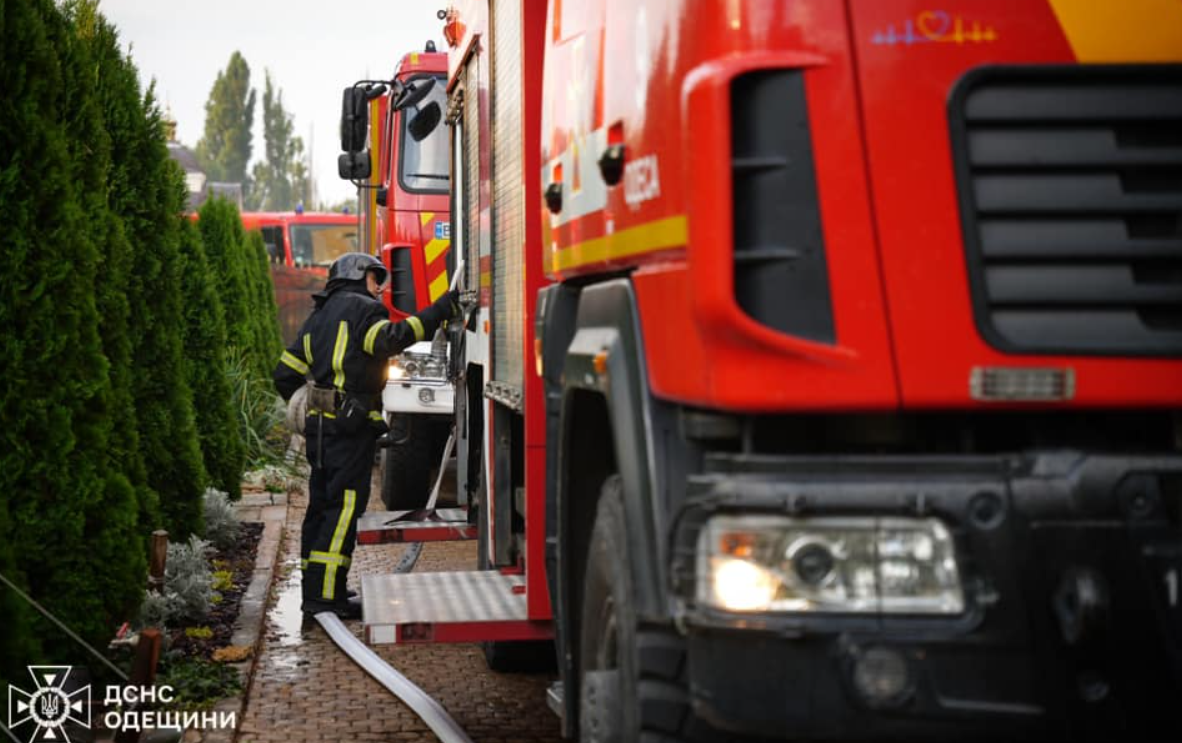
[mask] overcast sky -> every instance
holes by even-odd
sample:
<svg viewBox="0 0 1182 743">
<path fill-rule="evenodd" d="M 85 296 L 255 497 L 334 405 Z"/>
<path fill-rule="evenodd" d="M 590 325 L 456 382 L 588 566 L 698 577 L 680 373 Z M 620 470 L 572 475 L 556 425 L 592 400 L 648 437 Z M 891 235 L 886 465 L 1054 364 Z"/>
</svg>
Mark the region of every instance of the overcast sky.
<svg viewBox="0 0 1182 743">
<path fill-rule="evenodd" d="M 273 83 L 282 89 L 284 106 L 294 117 L 295 132 L 314 148 L 312 165 L 321 200 L 333 203 L 355 195 L 352 185 L 336 177 L 336 159 L 339 152 L 338 126 L 342 89 L 359 78 L 389 78 L 403 53 L 422 49 L 427 39 L 433 39 L 441 51 L 446 50 L 436 12 L 447 5 L 446 0 L 217 0 L 100 0 L 100 10 L 118 29 L 125 48 L 128 44 L 144 85 L 155 78 L 160 99 L 169 105 L 178 123 L 178 140 L 193 148 L 204 130 L 204 106 L 219 70 L 224 69 L 233 51 L 240 50 L 251 68 L 251 85 L 258 90 L 252 161 L 263 157 L 262 116 L 264 69 L 270 70 Z"/>
</svg>

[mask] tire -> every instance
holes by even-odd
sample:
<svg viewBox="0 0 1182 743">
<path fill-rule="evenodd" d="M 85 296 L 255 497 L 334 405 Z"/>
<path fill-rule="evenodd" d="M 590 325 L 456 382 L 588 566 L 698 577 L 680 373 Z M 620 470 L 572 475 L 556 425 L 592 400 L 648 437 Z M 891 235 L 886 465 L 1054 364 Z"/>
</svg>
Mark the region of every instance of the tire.
<svg viewBox="0 0 1182 743">
<path fill-rule="evenodd" d="M 598 506 L 584 576 L 579 635 L 579 737 L 585 743 L 611 741 L 704 741 L 724 739 L 695 717 L 690 706 L 684 640 L 671 627 L 639 624 L 630 561 L 642 557 L 629 554 L 621 478 L 613 474 L 604 484 Z"/>
<path fill-rule="evenodd" d="M 406 415 L 401 420 L 407 431 L 405 440 L 383 449 L 381 464 L 381 498 L 387 510 L 394 511 L 419 509 L 425 507 L 430 497 L 430 490 L 433 484 L 432 475 L 437 472 L 446 438 L 439 442 L 435 422 L 424 416 Z"/>
</svg>

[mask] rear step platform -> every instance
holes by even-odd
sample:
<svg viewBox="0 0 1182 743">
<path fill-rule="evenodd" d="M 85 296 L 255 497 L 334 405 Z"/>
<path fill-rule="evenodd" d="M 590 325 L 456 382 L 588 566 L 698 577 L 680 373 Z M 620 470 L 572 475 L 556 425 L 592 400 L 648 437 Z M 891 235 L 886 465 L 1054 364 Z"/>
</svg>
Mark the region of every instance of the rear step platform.
<svg viewBox="0 0 1182 743">
<path fill-rule="evenodd" d="M 553 634 L 552 622 L 528 620 L 524 578 L 520 575 L 504 575 L 495 571 L 410 573 L 360 576 L 365 639 L 371 644 L 464 642 L 551 639 Z"/>
<path fill-rule="evenodd" d="M 365 513 L 357 522 L 357 543 L 370 544 L 439 541 L 458 541 L 476 539 L 476 526 L 468 523 L 467 510 L 460 508 L 445 508 L 426 511 L 386 511 Z"/>
</svg>

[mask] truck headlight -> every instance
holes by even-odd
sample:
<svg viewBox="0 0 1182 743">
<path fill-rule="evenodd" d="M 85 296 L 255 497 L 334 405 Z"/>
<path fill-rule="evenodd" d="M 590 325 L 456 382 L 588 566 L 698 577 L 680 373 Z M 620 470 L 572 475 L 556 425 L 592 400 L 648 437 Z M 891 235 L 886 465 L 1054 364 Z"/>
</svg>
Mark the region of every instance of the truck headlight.
<svg viewBox="0 0 1182 743">
<path fill-rule="evenodd" d="M 428 354 L 415 353 L 407 351 L 391 358 L 387 376 L 389 380 L 410 382 L 419 379 L 442 380 L 446 379 L 446 358 L 437 358 Z"/>
<path fill-rule="evenodd" d="M 767 515 L 722 515 L 709 520 L 698 538 L 697 601 L 726 610 L 740 612 L 791 612 L 957 614 L 964 610 L 964 599 L 951 536 L 943 522 L 933 518 L 796 518 Z"/>
</svg>

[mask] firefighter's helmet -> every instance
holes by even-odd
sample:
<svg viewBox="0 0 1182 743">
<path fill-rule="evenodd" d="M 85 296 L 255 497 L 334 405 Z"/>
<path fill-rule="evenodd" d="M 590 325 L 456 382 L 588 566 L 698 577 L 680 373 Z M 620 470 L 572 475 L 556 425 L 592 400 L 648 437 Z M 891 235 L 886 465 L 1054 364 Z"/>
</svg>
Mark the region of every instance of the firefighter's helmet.
<svg viewBox="0 0 1182 743">
<path fill-rule="evenodd" d="M 330 266 L 328 277 L 329 282 L 338 279 L 348 281 L 363 281 L 367 273 L 375 272 L 379 285 L 384 284 L 389 274 L 378 258 L 368 254 L 357 252 L 350 252 L 339 256 Z"/>
</svg>

